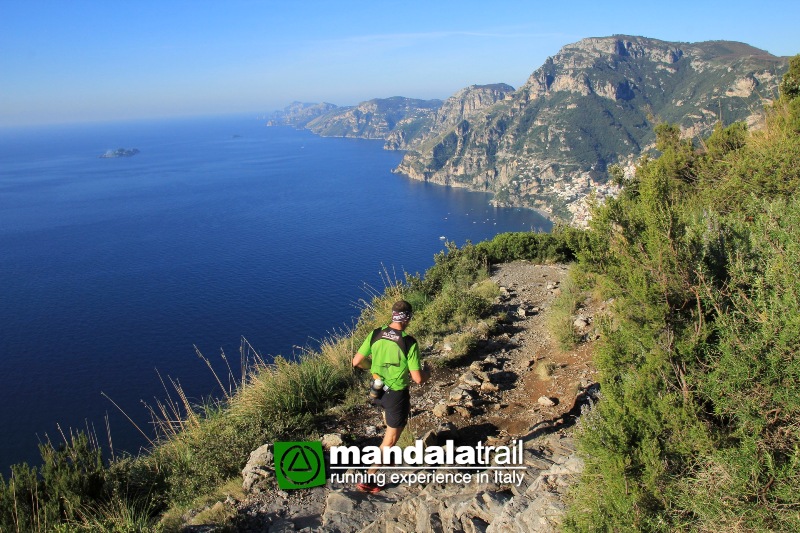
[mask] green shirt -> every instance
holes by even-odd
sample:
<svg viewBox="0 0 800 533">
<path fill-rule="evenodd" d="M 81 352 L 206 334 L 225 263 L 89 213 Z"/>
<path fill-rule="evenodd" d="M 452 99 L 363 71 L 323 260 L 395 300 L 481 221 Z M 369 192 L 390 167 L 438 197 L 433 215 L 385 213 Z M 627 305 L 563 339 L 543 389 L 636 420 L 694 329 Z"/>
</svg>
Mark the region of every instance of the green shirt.
<svg viewBox="0 0 800 533">
<path fill-rule="evenodd" d="M 364 341 L 357 352 L 371 360 L 370 372 L 378 375 L 391 390 L 402 390 L 408 388 L 410 384 L 410 370 L 421 370 L 419 350 L 416 341 L 409 348 L 406 356 L 397 342 L 381 337 L 372 344 L 372 332 Z M 387 336 L 394 334 L 409 337 L 407 333 L 384 326 Z"/>
</svg>

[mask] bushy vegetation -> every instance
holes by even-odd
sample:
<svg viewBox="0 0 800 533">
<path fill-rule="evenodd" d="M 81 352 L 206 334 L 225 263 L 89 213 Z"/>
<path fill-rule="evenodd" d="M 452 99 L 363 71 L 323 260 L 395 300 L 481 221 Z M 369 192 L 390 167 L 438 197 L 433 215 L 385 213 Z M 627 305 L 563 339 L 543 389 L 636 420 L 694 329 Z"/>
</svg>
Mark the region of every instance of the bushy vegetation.
<svg viewBox="0 0 800 533">
<path fill-rule="evenodd" d="M 798 239 L 800 150 L 800 103 L 787 90 L 769 111 L 765 129 L 750 133 L 740 124 L 718 128 L 699 148 L 681 138 L 677 127 L 664 124 L 657 128 L 659 157 L 643 159 L 621 196 L 596 211 L 586 245 L 579 252 L 580 266 L 613 300 L 612 312 L 602 325 L 602 340 L 596 354 L 604 398 L 581 425 L 580 442 L 588 466 L 576 491 L 566 528 L 575 531 L 800 531 L 800 318 L 800 243 Z"/>
<path fill-rule="evenodd" d="M 499 263 L 522 259 L 538 263 L 553 262 L 568 262 L 575 259 L 575 251 L 583 247 L 584 232 L 570 227 L 557 225 L 551 233 L 538 233 L 528 232 L 506 233 L 498 235 L 492 240 L 479 243 L 476 247 L 478 251 L 486 254 L 487 260 L 491 263 Z"/>
<path fill-rule="evenodd" d="M 423 278 L 409 278 L 405 297 L 418 309 L 410 330 L 424 342 L 436 338 L 442 339 L 451 332 L 467 333 L 476 327 L 479 319 L 486 317 L 497 294 L 497 287 L 481 283 L 489 277 L 491 265 L 516 260 L 526 260 L 539 263 L 569 261 L 575 257 L 575 250 L 584 244 L 583 232 L 570 228 L 558 227 L 551 233 L 518 232 L 497 235 L 494 239 L 474 245 L 468 242 L 461 249 L 452 243 L 447 243 L 447 249 L 434 256 L 434 265 L 428 270 Z"/>
<path fill-rule="evenodd" d="M 25 464 L 13 465 L 12 475 L 8 482 L 0 478 L 0 524 L 3 530 L 14 531 L 7 526 L 17 526 L 21 530 L 49 531 L 65 521 L 76 518 L 81 506 L 98 498 L 104 489 L 106 473 L 99 449 L 91 443 L 84 433 L 69 436 L 68 446 L 57 449 L 49 442 L 40 446 L 43 463 L 39 468 L 33 468 Z"/>
<path fill-rule="evenodd" d="M 547 316 L 547 323 L 548 329 L 562 351 L 570 350 L 580 341 L 580 336 L 574 326 L 575 314 L 580 304 L 585 298 L 584 289 L 577 278 L 579 274 L 574 268 L 560 287 L 560 294 L 555 298 Z"/>
</svg>

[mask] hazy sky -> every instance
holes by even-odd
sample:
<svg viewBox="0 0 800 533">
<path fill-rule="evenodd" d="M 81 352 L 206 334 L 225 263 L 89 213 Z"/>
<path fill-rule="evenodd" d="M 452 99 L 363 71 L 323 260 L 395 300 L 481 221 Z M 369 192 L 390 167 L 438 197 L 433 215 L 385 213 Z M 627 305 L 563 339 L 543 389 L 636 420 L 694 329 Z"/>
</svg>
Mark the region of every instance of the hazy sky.
<svg viewBox="0 0 800 533">
<path fill-rule="evenodd" d="M 369 98 L 396 96 L 444 99 L 467 85 L 503 82 L 519 87 L 536 68 L 565 45 L 585 37 L 618 34 L 640 35 L 673 41 L 736 40 L 782 55 L 800 54 L 800 3 L 795 0 L 622 2 L 574 1 L 379 1 L 203 1 L 139 0 L 135 2 L 0 0 L 0 125 L 108 120 L 165 116 L 248 112 L 254 115 L 281 108 L 295 100 L 351 105 Z"/>
</svg>

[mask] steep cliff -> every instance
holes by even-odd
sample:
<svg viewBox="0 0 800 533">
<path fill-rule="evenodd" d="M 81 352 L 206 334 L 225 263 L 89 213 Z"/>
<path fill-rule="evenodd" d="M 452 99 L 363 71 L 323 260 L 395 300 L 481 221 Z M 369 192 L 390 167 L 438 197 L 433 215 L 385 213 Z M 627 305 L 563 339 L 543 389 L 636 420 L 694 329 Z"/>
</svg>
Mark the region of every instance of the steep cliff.
<svg viewBox="0 0 800 533">
<path fill-rule="evenodd" d="M 397 128 L 388 135 L 385 147 L 389 149 L 406 149 L 424 147 L 427 142 L 454 128 L 463 120 L 470 119 L 513 93 L 514 87 L 503 83 L 487 85 L 473 85 L 459 91 L 445 101 L 436 112 L 420 119 L 407 119 L 398 124 Z"/>
<path fill-rule="evenodd" d="M 685 137 L 696 138 L 708 134 L 717 122 L 746 121 L 750 127 L 758 127 L 763 118 L 763 106 L 777 95 L 777 87 L 789 61 L 743 43 L 723 41 L 676 43 L 641 37 L 614 36 L 586 39 L 563 47 L 556 55 L 547 59 L 518 90 L 506 84 L 474 85 L 461 90 L 443 102 L 399 97 L 371 100 L 352 107 L 337 107 L 330 104 L 293 104 L 274 116 L 272 123 L 306 127 L 319 135 L 384 139 L 386 149 L 407 151 L 396 171 L 415 179 L 491 192 L 497 205 L 529 206 L 571 222 L 584 223 L 588 213 L 586 197 L 613 194 L 615 189 L 608 184 L 607 166 L 618 163 L 626 166 L 654 145 L 653 127 L 659 120 L 679 124 Z"/>
<path fill-rule="evenodd" d="M 605 183 L 609 164 L 628 162 L 652 146 L 654 122 L 661 120 L 679 124 L 688 138 L 709 132 L 716 122 L 747 121 L 750 126 L 758 125 L 765 102 L 777 94 L 777 85 L 788 61 L 747 45 L 733 42 L 673 43 L 640 37 L 615 36 L 585 39 L 565 47 L 536 70 L 521 88 L 469 117 L 454 110 L 449 117 L 442 117 L 445 106 L 436 114 L 444 126 L 425 138 L 404 142 L 409 151 L 396 171 L 415 179 L 494 192 L 496 204 L 531 206 L 571 220 L 585 216 L 578 208 L 588 194 Z"/>
</svg>

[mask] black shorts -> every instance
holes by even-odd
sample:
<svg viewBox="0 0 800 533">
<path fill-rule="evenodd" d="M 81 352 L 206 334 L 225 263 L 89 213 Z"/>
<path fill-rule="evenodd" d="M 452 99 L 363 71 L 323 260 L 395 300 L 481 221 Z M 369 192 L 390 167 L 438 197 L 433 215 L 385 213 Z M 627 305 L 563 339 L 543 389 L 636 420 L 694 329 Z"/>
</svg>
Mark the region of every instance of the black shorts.
<svg viewBox="0 0 800 533">
<path fill-rule="evenodd" d="M 410 393 L 408 389 L 398 391 L 390 390 L 386 391 L 377 403 L 384 409 L 387 426 L 393 428 L 400 428 L 405 426 L 410 414 Z"/>
</svg>

